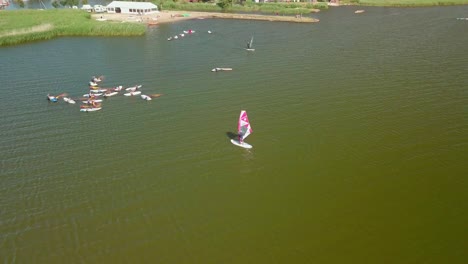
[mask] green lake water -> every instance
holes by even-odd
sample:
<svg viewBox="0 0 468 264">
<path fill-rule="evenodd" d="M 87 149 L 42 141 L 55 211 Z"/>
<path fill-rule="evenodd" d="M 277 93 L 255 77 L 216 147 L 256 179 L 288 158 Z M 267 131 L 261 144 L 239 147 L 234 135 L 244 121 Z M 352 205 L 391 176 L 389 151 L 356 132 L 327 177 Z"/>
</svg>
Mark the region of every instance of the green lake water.
<svg viewBox="0 0 468 264">
<path fill-rule="evenodd" d="M 150 28 L 145 37 L 123 38 L 85 37 L 61 38 L 0 49 L 0 261 L 6 263 L 467 263 L 468 183 L 468 21 L 455 19 L 468 16 L 468 6 L 438 8 L 367 8 L 364 14 L 354 15 L 355 7 L 333 8 L 315 15 L 320 23 L 299 24 L 233 20 L 192 20 Z M 45 95 L 66 92 L 73 97 L 84 95 L 91 75 L 105 75 L 104 87 L 141 84 L 144 94 L 163 93 L 162 97 L 149 102 L 136 97 L 118 96 L 106 99 L 100 112 L 81 113 L 78 105 L 48 102 Z M 231 145 L 228 137 L 236 131 L 238 114 L 247 109 L 254 133 L 245 140 L 254 148 L 247 150 Z M 196 33 L 173 42 L 165 39 L 189 29 Z M 256 51 L 248 54 L 243 48 L 253 34 Z M 233 67 L 233 72 L 211 73 L 213 67 Z"/>
</svg>

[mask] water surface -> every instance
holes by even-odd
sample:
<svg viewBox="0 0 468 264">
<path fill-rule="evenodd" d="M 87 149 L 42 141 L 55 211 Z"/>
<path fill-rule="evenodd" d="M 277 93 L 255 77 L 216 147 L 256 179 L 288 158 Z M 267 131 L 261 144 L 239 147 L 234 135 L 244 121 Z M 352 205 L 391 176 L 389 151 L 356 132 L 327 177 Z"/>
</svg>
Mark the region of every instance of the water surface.
<svg viewBox="0 0 468 264">
<path fill-rule="evenodd" d="M 466 263 L 467 182 L 467 117 L 468 23 L 455 19 L 466 16 L 467 6 L 436 8 L 366 8 L 366 13 L 355 16 L 353 7 L 334 8 L 315 15 L 321 23 L 299 24 L 228 20 L 194 20 L 151 28 L 145 37 L 123 38 L 61 38 L 0 49 L 1 89 L 0 108 L 0 255 L 4 263 L 274 263 Z M 75 105 L 47 103 L 44 95 L 66 92 L 75 98 L 85 94 L 90 76 L 105 74 L 104 86 L 143 84 L 144 94 L 161 93 L 165 96 L 150 102 L 121 96 L 106 99 L 100 112 L 82 114 Z M 229 143 L 228 132 L 235 132 L 240 109 L 247 110 L 255 132 L 246 140 L 255 147 L 248 152 Z M 181 40 L 168 42 L 166 38 L 191 28 L 197 32 Z M 251 35 L 255 35 L 253 54 L 242 49 Z M 212 67 L 233 67 L 233 72 L 211 73 Z"/>
</svg>

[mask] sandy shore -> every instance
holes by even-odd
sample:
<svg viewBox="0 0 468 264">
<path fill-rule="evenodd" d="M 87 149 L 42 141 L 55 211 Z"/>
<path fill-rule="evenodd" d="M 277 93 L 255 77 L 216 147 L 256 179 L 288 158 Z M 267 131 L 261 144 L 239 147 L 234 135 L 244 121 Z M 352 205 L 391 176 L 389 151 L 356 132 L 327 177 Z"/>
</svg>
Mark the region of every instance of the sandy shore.
<svg viewBox="0 0 468 264">
<path fill-rule="evenodd" d="M 211 12 L 176 11 L 162 11 L 156 14 L 137 15 L 123 14 L 92 14 L 93 19 L 110 21 L 129 22 L 153 24 L 171 23 L 184 20 L 195 19 L 215 18 L 232 19 L 260 20 L 265 21 L 290 22 L 299 23 L 311 23 L 320 21 L 314 18 L 306 17 L 282 16 L 247 14 L 221 13 Z"/>
</svg>

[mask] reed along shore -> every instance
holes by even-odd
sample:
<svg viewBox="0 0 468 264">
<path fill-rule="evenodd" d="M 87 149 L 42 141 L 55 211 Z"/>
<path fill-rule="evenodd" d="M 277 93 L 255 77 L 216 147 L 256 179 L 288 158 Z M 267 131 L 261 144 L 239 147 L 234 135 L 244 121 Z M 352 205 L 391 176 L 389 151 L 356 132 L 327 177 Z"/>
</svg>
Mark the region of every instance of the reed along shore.
<svg viewBox="0 0 468 264">
<path fill-rule="evenodd" d="M 5 46 L 50 39 L 62 36 L 140 36 L 145 34 L 146 30 L 145 25 L 134 23 L 104 23 L 91 18 L 91 14 L 83 10 L 67 9 L 35 10 L 27 9 L 29 10 L 23 10 L 1 11 L 0 22 L 0 46 Z"/>
<path fill-rule="evenodd" d="M 24 10 L 2 11 L 0 18 L 0 24 L 5 26 L 0 28 L 0 46 L 5 46 L 50 39 L 62 36 L 139 36 L 144 35 L 148 24 L 170 23 L 190 19 L 214 18 L 229 19 L 241 19 L 283 22 L 304 23 L 311 23 L 320 21 L 314 18 L 298 15 L 294 16 L 272 15 L 243 14 L 233 13 L 203 12 L 171 11 L 163 11 L 155 14 L 141 15 L 141 16 L 125 14 L 91 14 L 83 10 L 67 9 L 37 10 Z M 123 22 L 137 22 L 135 23 L 121 23 Z"/>
<path fill-rule="evenodd" d="M 468 5 L 468 0 L 384 0 L 386 1 L 380 0 L 340 0 L 340 5 L 348 5 L 371 6 L 377 6 L 400 7 L 414 7 L 437 6 L 441 6 L 462 5 Z"/>
</svg>

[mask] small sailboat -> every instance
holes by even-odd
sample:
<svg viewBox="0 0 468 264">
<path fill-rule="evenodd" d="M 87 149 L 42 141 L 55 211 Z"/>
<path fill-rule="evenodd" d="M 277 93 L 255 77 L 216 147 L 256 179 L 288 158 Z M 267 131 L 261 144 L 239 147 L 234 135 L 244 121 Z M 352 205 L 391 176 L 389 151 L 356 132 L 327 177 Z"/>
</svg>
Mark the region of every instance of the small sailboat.
<svg viewBox="0 0 468 264">
<path fill-rule="evenodd" d="M 252 145 L 249 144 L 243 141 L 253 132 L 247 114 L 246 110 L 242 110 L 239 117 L 238 124 L 238 138 L 236 141 L 235 139 L 231 139 L 232 144 L 248 149 L 252 148 Z"/>
<path fill-rule="evenodd" d="M 255 49 L 253 47 L 253 41 L 254 37 L 252 35 L 251 39 L 247 44 L 246 50 L 249 51 L 255 51 Z"/>
</svg>

